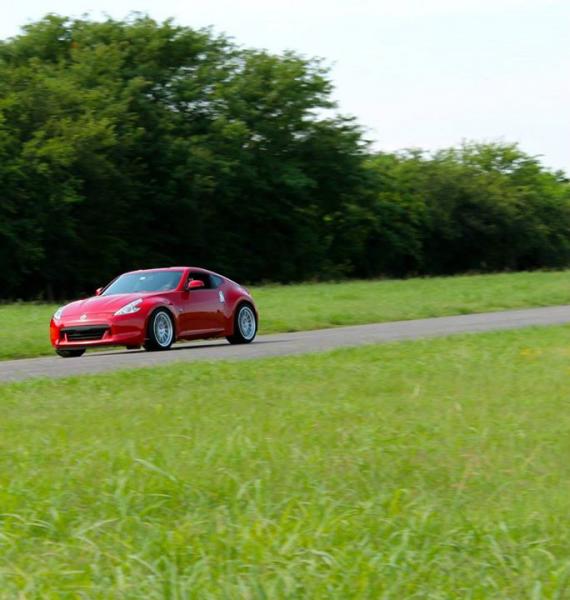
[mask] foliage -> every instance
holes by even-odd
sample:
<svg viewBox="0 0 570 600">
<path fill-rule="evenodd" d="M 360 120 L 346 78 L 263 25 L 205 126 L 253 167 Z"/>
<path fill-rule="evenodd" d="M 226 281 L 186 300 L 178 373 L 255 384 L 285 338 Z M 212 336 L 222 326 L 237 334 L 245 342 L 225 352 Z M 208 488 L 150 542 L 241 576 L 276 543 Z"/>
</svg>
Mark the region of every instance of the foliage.
<svg viewBox="0 0 570 600">
<path fill-rule="evenodd" d="M 414 271 L 426 274 L 446 274 L 469 271 L 521 270 L 567 265 L 570 260 L 570 185 L 562 172 L 554 173 L 543 168 L 538 160 L 525 154 L 516 145 L 466 143 L 460 147 L 443 150 L 432 154 L 419 151 L 410 151 L 389 155 L 382 154 L 371 159 L 368 164 L 381 182 L 375 207 L 377 229 L 368 241 L 372 264 L 366 264 L 366 272 L 373 272 L 380 265 L 383 272 L 406 274 Z"/>
<path fill-rule="evenodd" d="M 343 276 L 403 275 L 567 266 L 570 262 L 570 188 L 562 174 L 552 173 L 511 144 L 468 145 L 430 155 L 419 151 L 372 155 L 355 120 L 335 114 L 327 70 L 320 61 L 288 53 L 278 55 L 239 47 L 223 36 L 138 16 L 124 21 L 95 22 L 52 15 L 25 27 L 21 35 L 0 43 L 0 270 L 11 275 L 2 279 L 0 298 L 70 297 L 131 268 L 179 264 L 201 264 L 248 282 L 320 279 Z"/>
<path fill-rule="evenodd" d="M 0 46 L 0 185 L 1 189 L 0 268 L 13 274 L 0 291 L 2 296 L 45 293 L 64 296 L 129 268 L 159 264 L 205 264 L 243 279 L 286 279 L 314 277 L 327 267 L 327 215 L 342 211 L 345 195 L 350 195 L 363 148 L 356 125 L 349 120 L 328 115 L 330 84 L 320 63 L 290 53 L 277 57 L 262 51 L 240 49 L 223 37 L 138 17 L 126 22 L 93 22 L 49 16 Z"/>
</svg>

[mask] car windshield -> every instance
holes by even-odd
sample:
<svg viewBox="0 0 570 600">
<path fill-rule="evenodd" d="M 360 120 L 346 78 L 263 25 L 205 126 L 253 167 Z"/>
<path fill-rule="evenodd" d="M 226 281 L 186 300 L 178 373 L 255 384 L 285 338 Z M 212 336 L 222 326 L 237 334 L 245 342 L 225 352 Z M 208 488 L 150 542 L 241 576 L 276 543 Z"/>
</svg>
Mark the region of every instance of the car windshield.
<svg viewBox="0 0 570 600">
<path fill-rule="evenodd" d="M 106 288 L 102 294 L 104 296 L 119 294 L 134 293 L 166 291 L 172 290 L 176 288 L 184 271 L 164 271 L 153 271 L 125 274 L 119 277 Z"/>
</svg>

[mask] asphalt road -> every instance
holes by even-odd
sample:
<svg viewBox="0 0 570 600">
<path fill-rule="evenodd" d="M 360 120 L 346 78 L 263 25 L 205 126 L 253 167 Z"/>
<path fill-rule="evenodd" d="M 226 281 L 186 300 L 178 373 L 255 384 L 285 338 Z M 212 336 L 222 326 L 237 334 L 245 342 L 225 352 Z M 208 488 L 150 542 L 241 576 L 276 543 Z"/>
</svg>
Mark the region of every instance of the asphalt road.
<svg viewBox="0 0 570 600">
<path fill-rule="evenodd" d="M 203 360 L 240 360 L 325 351 L 335 348 L 383 343 L 392 341 L 444 336 L 456 334 L 570 323 L 570 305 L 488 313 L 364 325 L 309 331 L 258 336 L 250 345 L 233 346 L 222 340 L 177 344 L 169 351 L 148 353 L 143 350 L 126 351 L 119 350 L 89 353 L 80 358 L 64 359 L 56 356 L 0 362 L 0 381 L 6 382 L 41 377 L 56 378 L 176 363 Z"/>
</svg>

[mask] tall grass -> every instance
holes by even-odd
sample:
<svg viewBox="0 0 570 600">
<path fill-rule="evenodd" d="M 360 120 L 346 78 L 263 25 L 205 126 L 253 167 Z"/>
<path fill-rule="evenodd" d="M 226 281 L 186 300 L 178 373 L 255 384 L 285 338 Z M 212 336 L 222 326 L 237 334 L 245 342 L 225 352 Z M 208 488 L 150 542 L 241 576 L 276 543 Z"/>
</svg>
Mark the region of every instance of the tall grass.
<svg viewBox="0 0 570 600">
<path fill-rule="evenodd" d="M 495 333 L 337 351 L 333 353 L 249 362 L 182 365 L 101 376 L 0 386 L 0 598 L 314 598 L 318 599 L 377 598 L 567 598 L 570 594 L 569 466 L 570 420 L 568 387 L 570 380 L 569 327 Z"/>
<path fill-rule="evenodd" d="M 570 302 L 570 271 L 563 271 L 398 280 L 303 284 L 286 286 L 265 286 L 251 288 L 261 313 L 261 333 L 308 330 L 339 326 L 451 315 L 517 308 L 565 304 Z M 21 303 L 0 305 L 0 360 L 53 354 L 48 337 L 48 323 L 57 306 L 37 304 Z"/>
</svg>

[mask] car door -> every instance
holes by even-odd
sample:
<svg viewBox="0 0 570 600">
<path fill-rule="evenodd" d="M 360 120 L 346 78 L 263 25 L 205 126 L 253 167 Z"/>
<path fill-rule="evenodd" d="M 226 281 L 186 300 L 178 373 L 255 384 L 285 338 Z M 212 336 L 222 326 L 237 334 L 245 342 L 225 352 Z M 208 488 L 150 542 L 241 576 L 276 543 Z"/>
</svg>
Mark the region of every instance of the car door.
<svg viewBox="0 0 570 600">
<path fill-rule="evenodd" d="M 199 271 L 191 271 L 188 279 L 197 279 L 204 282 L 204 287 L 183 292 L 182 311 L 179 322 L 182 335 L 198 334 L 219 331 L 223 329 L 223 316 L 222 312 L 223 306 L 218 289 L 216 289 L 216 282 L 208 273 Z"/>
</svg>

